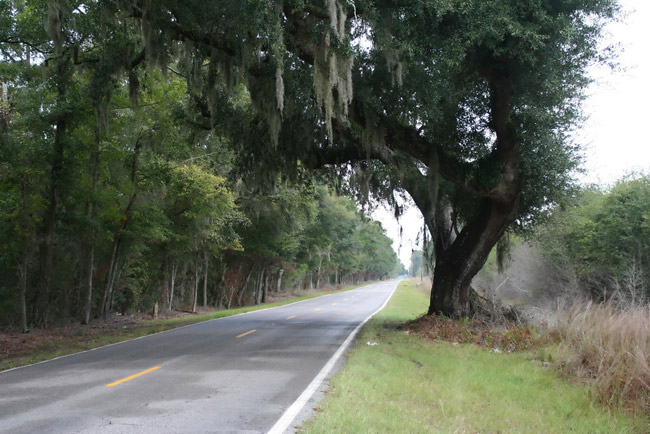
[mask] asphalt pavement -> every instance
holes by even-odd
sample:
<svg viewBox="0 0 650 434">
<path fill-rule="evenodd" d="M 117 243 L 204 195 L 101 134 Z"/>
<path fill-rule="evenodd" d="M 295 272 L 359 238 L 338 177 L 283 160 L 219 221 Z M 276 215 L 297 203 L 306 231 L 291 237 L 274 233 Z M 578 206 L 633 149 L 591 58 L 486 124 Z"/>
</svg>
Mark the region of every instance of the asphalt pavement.
<svg viewBox="0 0 650 434">
<path fill-rule="evenodd" d="M 397 284 L 397 280 L 369 285 L 351 291 L 336 293 L 279 307 L 204 322 L 0 373 L 0 433 L 266 433 L 273 427 L 278 432 L 278 420 L 289 420 L 287 427 L 294 425 L 293 414 L 282 417 L 298 398 L 305 399 L 305 389 L 314 386 L 314 377 L 323 377 L 324 366 L 333 364 L 332 357 L 356 328 L 386 303 Z"/>
</svg>

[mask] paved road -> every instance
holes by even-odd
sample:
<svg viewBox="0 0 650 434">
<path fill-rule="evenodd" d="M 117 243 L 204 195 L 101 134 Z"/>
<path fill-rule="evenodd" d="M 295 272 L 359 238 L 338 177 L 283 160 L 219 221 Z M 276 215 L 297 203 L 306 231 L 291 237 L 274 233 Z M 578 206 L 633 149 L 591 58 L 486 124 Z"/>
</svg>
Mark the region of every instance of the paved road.
<svg viewBox="0 0 650 434">
<path fill-rule="evenodd" d="M 396 285 L 396 281 L 366 286 L 353 291 L 329 295 L 281 307 L 206 322 L 26 367 L 0 373 L 0 433 L 160 433 L 267 432 L 310 383 L 355 328 L 370 315 L 381 307 Z"/>
</svg>

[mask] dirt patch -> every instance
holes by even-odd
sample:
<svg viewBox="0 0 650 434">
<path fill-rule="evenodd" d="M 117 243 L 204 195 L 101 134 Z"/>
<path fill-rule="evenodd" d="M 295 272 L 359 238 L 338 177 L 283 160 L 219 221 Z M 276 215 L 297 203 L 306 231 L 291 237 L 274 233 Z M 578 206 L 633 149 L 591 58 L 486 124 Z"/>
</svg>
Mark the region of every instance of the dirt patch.
<svg viewBox="0 0 650 434">
<path fill-rule="evenodd" d="M 152 314 L 136 313 L 125 315 L 115 313 L 107 321 L 99 320 L 93 320 L 89 325 L 82 325 L 78 323 L 72 323 L 50 327 L 46 329 L 35 329 L 28 333 L 8 330 L 0 331 L 0 361 L 31 354 L 35 352 L 44 352 L 58 349 L 68 346 L 84 347 L 89 346 L 103 337 L 107 337 L 127 335 L 137 330 L 151 325 Z M 173 311 L 159 314 L 159 319 L 171 319 L 210 313 L 217 309 L 198 308 L 196 313 L 181 311 Z"/>
</svg>

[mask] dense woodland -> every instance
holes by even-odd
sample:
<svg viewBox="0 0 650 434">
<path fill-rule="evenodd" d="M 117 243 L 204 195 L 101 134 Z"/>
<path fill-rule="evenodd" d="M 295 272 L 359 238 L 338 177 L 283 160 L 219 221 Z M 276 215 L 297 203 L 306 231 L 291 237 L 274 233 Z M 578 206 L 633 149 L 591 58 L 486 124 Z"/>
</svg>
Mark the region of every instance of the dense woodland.
<svg viewBox="0 0 650 434">
<path fill-rule="evenodd" d="M 353 200 L 337 195 L 326 178 L 305 174 L 291 181 L 278 174 L 268 186 L 246 178 L 246 155 L 237 155 L 230 141 L 217 128 L 207 129 L 196 126 L 188 106 L 192 96 L 188 91 L 186 78 L 169 70 L 165 77 L 156 69 L 134 71 L 144 83 L 136 95 L 129 95 L 131 83 L 124 74 L 107 75 L 120 52 L 108 54 L 112 40 L 100 41 L 83 32 L 97 31 L 103 17 L 86 15 L 79 10 L 66 22 L 64 47 L 57 48 L 45 28 L 54 6 L 36 2 L 5 2 L 3 11 L 1 80 L 3 85 L 0 139 L 0 322 L 25 329 L 77 319 L 87 323 L 93 318 L 136 309 L 149 311 L 156 301 L 167 309 L 178 308 L 196 310 L 197 304 L 226 307 L 265 302 L 270 293 L 358 283 L 402 272 L 399 262 L 380 224 L 365 217 Z M 250 110 L 250 101 L 243 87 L 237 94 L 243 111 Z M 86 50 L 84 60 L 77 58 L 80 49 Z"/>
<path fill-rule="evenodd" d="M 429 248 L 424 258 L 434 275 L 429 314 L 471 315 L 477 302 L 470 284 L 499 240 L 508 232 L 527 232 L 570 197 L 573 170 L 579 165 L 579 153 L 569 134 L 580 118 L 580 105 L 590 64 L 607 60 L 598 43 L 603 24 L 616 16 L 618 8 L 614 0 L 402 0 L 227 1 L 173 0 L 39 1 L 15 0 L 0 5 L 1 79 L 3 83 L 2 140 L 2 309 L 11 311 L 17 302 L 23 328 L 67 315 L 88 319 L 162 299 L 173 307 L 177 300 L 194 307 L 199 301 L 224 305 L 262 299 L 271 288 L 349 281 L 392 273 L 396 262 L 380 229 L 357 214 L 352 203 L 331 193 L 336 190 L 362 200 L 385 199 L 400 215 L 400 196 L 409 197 L 423 214 Z"/>
</svg>

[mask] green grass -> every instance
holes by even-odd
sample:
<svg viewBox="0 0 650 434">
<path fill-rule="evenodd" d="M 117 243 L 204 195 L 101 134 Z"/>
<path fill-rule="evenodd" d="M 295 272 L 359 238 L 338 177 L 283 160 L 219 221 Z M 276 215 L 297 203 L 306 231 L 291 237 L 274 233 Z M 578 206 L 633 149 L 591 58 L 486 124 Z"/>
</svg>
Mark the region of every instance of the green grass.
<svg viewBox="0 0 650 434">
<path fill-rule="evenodd" d="M 123 329 L 107 329 L 105 333 L 91 335 L 87 335 L 85 326 L 79 326 L 79 333 L 75 333 L 76 336 L 52 341 L 21 354 L 11 355 L 0 359 L 0 371 L 43 361 L 127 340 L 201 322 L 254 311 L 264 309 L 281 306 L 329 294 L 349 291 L 370 284 L 366 283 L 362 285 L 346 287 L 337 291 L 321 291 L 272 303 L 218 311 L 207 314 L 189 316 L 178 318 L 144 321 L 136 326 Z"/>
<path fill-rule="evenodd" d="M 586 390 L 559 379 L 551 369 L 542 367 L 530 360 L 530 355 L 518 353 L 508 354 L 495 354 L 484 348 L 422 339 L 390 325 L 419 317 L 427 303 L 427 296 L 416 290 L 409 282 L 403 281 L 388 306 L 367 324 L 358 340 L 358 346 L 350 352 L 346 366 L 332 381 L 331 387 L 316 416 L 303 427 L 307 433 L 358 433 L 495 432 L 563 433 L 567 432 L 600 433 L 643 432 L 646 427 L 640 419 L 635 420 L 620 413 L 610 411 L 595 403 Z M 378 346 L 366 346 L 366 341 L 377 342 Z"/>
</svg>

